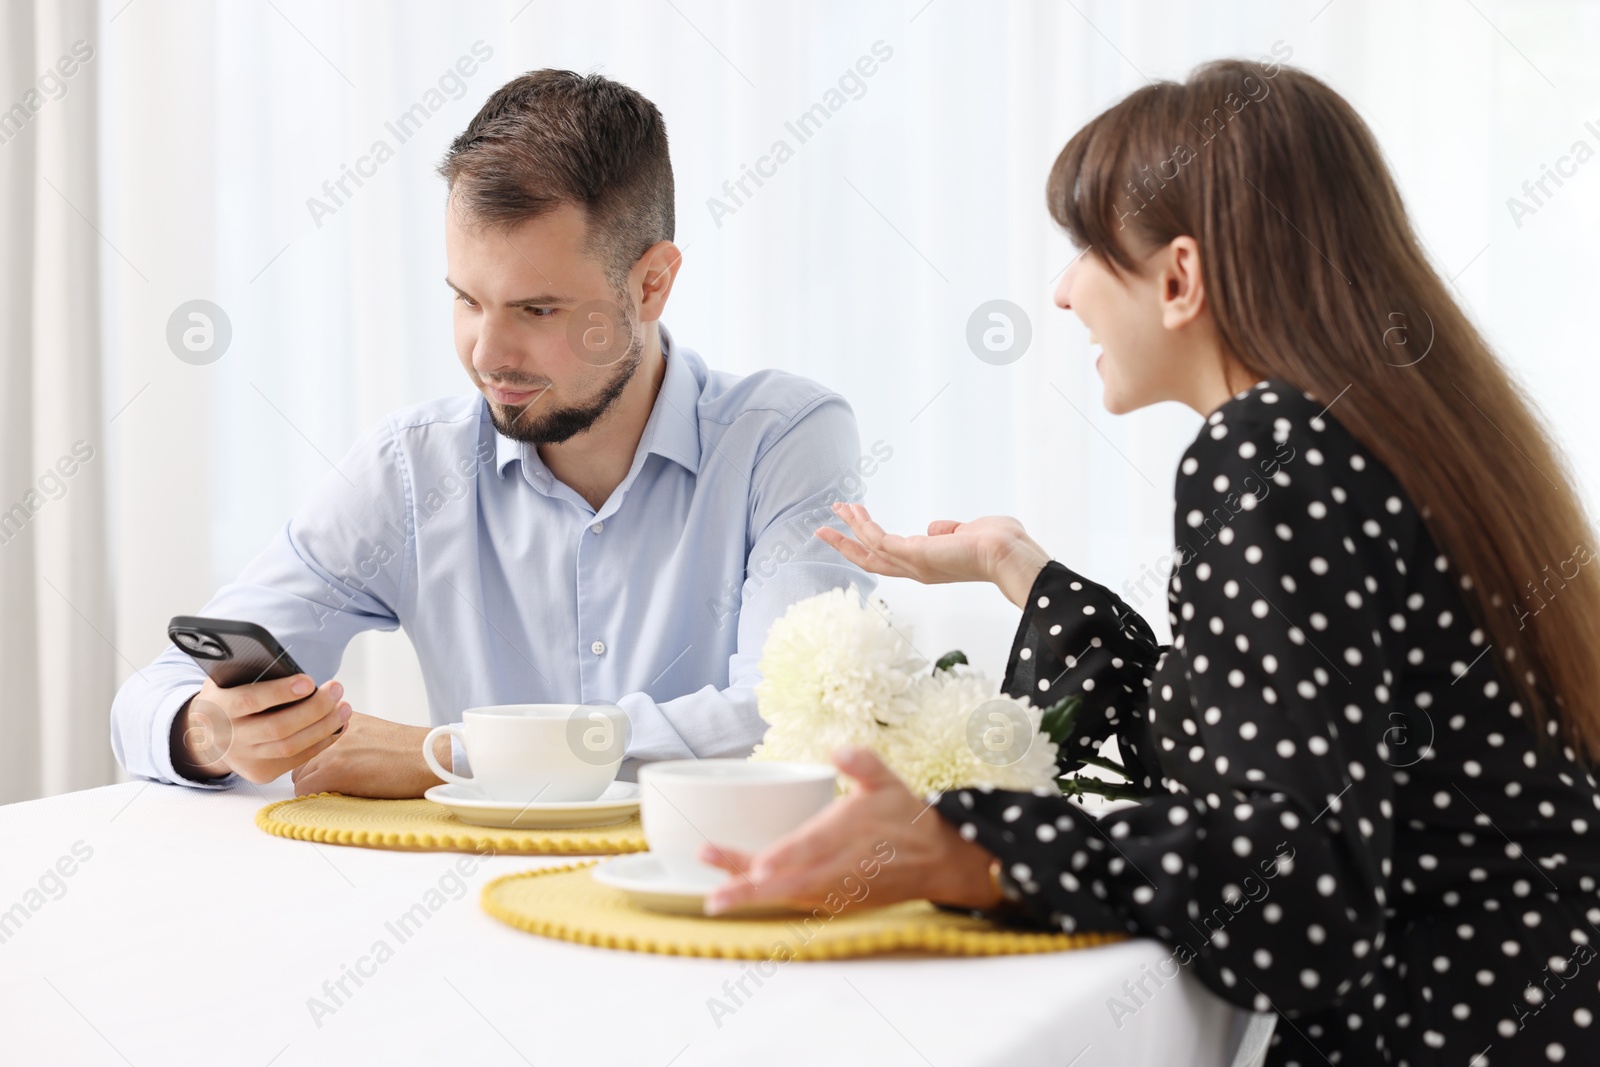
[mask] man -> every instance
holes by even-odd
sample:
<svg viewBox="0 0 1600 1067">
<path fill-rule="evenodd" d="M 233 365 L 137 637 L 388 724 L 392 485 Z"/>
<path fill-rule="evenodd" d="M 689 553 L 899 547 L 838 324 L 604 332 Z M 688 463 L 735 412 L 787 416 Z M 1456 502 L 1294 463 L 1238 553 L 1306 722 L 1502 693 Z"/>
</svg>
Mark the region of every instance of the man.
<svg viewBox="0 0 1600 1067">
<path fill-rule="evenodd" d="M 851 582 L 868 592 L 871 580 L 810 536 L 834 501 L 859 489 L 859 447 L 853 412 L 840 396 L 796 376 L 766 370 L 742 379 L 710 370 L 659 325 L 681 261 L 673 241 L 673 181 L 663 118 L 642 95 L 604 77 L 541 69 L 498 89 L 453 145 L 439 169 L 450 186 L 444 227 L 457 354 L 479 394 L 439 400 L 398 412 L 365 433 L 290 523 L 200 614 L 255 622 L 272 632 L 307 675 L 220 689 L 176 647 L 127 680 L 111 708 L 113 749 L 130 774 L 204 788 L 269 780 L 293 769 L 297 791 L 414 798 L 438 782 L 421 753 L 425 730 L 353 711 L 333 677 L 347 642 L 360 630 L 405 628 L 420 658 L 433 722 L 457 721 L 467 707 L 523 702 L 619 704 L 630 719 L 624 775 L 646 760 L 746 754 L 762 733 L 754 692 L 760 648 L 769 626 L 793 601 Z M 463 771 L 463 752 L 439 746 L 439 761 Z"/>
</svg>

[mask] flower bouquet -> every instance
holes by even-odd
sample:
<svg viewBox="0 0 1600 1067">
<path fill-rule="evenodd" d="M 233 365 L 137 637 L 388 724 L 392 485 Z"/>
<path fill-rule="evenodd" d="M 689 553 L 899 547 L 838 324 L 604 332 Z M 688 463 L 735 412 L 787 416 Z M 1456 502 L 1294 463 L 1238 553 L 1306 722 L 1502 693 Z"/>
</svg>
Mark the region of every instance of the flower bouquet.
<svg viewBox="0 0 1600 1067">
<path fill-rule="evenodd" d="M 1044 709 L 1000 692 L 998 683 L 969 666 L 962 652 L 951 652 L 930 666 L 892 620 L 882 599 L 866 600 L 854 587 L 834 590 L 794 603 L 772 627 L 763 648 L 757 692 L 759 711 L 768 728 L 751 759 L 822 762 L 838 747 L 863 746 L 872 749 L 912 790 L 922 795 L 971 785 L 1019 791 L 1055 788 L 1071 796 L 1092 793 L 1114 799 L 1143 796 L 1131 783 L 1070 774 L 1090 765 L 1121 773 L 1120 765 L 1099 757 L 1066 757 L 1082 698 L 1071 695 Z"/>
</svg>

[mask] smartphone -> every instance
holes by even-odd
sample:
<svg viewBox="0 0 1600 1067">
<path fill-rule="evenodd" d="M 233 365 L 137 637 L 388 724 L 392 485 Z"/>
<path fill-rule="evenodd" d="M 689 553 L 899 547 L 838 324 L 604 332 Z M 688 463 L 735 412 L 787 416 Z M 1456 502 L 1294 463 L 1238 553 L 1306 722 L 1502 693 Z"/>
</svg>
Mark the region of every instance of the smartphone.
<svg viewBox="0 0 1600 1067">
<path fill-rule="evenodd" d="M 167 631 L 170 640 L 198 663 L 218 686 L 225 688 L 261 681 L 273 680 L 304 673 L 266 628 L 250 622 L 190 616 L 175 616 L 169 623 Z"/>
<path fill-rule="evenodd" d="M 176 616 L 170 620 L 167 632 L 170 640 L 198 663 L 219 687 L 227 688 L 255 682 L 274 680 L 305 673 L 269 631 L 257 624 L 245 621 L 189 616 Z M 342 732 L 343 725 L 334 734 Z"/>
</svg>

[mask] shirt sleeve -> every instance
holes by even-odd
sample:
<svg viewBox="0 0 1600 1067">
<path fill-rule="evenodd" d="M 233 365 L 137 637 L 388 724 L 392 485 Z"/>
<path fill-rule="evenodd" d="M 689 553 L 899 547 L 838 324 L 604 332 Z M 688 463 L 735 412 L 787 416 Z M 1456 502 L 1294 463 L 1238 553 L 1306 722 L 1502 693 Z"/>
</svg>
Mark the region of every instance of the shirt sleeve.
<svg viewBox="0 0 1600 1067">
<path fill-rule="evenodd" d="M 1215 992 L 1244 1007 L 1295 1012 L 1326 1007 L 1379 967 L 1392 835 L 1395 770 L 1384 762 L 1392 679 L 1383 638 L 1404 594 L 1394 531 L 1402 516 L 1359 514 L 1338 483 L 1365 459 L 1289 445 L 1282 419 L 1229 425 L 1215 417 L 1185 458 L 1177 493 L 1177 538 L 1187 549 L 1169 586 L 1174 641 L 1138 686 L 1127 626 L 1105 608 L 1109 593 L 1059 568 L 1047 568 L 1030 599 L 1021 637 L 1042 672 L 1066 665 L 1058 640 L 1076 620 L 1079 640 L 1090 637 L 1080 616 L 1102 619 L 1100 655 L 1065 673 L 1051 695 L 1091 679 L 1100 693 L 1108 671 L 1137 702 L 1128 712 L 1144 721 L 1163 793 L 1095 820 L 1062 797 L 962 789 L 941 796 L 938 810 L 962 832 L 1000 857 L 1023 891 L 1021 905 L 1035 920 L 1062 928 L 1118 928 L 1163 938 Z"/>
<path fill-rule="evenodd" d="M 795 602 L 829 590 L 853 585 L 868 595 L 877 582 L 814 535 L 823 524 L 845 530 L 830 508 L 835 501 L 858 501 L 884 452 L 861 454 L 855 417 L 846 400 L 831 393 L 809 404 L 775 433 L 755 462 L 750 482 L 747 551 L 743 582 L 715 593 L 702 608 L 716 616 L 718 626 L 737 625 L 737 649 L 729 659 L 728 687 L 709 686 L 662 703 L 639 691 L 616 701 L 629 715 L 632 733 L 627 755 L 633 761 L 747 756 L 766 730 L 757 708 L 758 665 L 769 627 Z"/>
<path fill-rule="evenodd" d="M 1035 706 L 1048 707 L 1064 697 L 1077 696 L 1081 702 L 1067 756 L 1074 759 L 1094 755 L 1109 737 L 1118 736 L 1119 756 L 1133 781 L 1150 790 L 1158 774 L 1149 758 L 1150 752 L 1132 729 L 1141 720 L 1151 674 L 1166 648 L 1159 645 L 1145 620 L 1115 594 L 1055 561 L 1049 562 L 1036 581 L 1012 648 L 1005 686 L 1008 695 L 1029 699 Z"/>
<path fill-rule="evenodd" d="M 284 528 L 233 582 L 221 588 L 196 615 L 253 622 L 266 628 L 305 672 L 321 684 L 334 676 L 350 639 L 366 629 L 397 629 L 402 606 L 413 594 L 415 578 L 414 531 L 411 524 L 409 484 L 403 454 L 387 421 L 367 430 Z M 197 782 L 181 776 L 173 766 L 169 737 L 176 714 L 201 687 L 206 675 L 190 657 L 170 644 L 161 655 L 123 682 L 110 711 L 112 745 L 118 762 L 133 776 L 201 788 L 222 789 L 237 784 L 237 775 Z"/>
</svg>

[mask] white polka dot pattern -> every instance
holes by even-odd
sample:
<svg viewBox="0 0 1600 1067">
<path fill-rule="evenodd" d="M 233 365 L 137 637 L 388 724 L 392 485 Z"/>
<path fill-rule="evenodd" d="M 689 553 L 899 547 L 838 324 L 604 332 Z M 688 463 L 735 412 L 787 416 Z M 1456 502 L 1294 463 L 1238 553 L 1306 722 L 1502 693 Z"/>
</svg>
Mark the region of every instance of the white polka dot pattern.
<svg viewBox="0 0 1600 1067">
<path fill-rule="evenodd" d="M 1123 763 L 1153 797 L 1092 821 L 1064 797 L 957 789 L 938 800 L 940 812 L 992 853 L 1029 871 L 1020 906 L 1036 922 L 1066 929 L 1123 929 L 1161 939 L 1214 992 L 1241 1006 L 1284 1013 L 1295 1025 L 1278 1027 L 1268 1063 L 1510 1064 L 1597 1060 L 1591 1026 L 1600 1006 L 1592 940 L 1600 939 L 1600 856 L 1587 832 L 1600 802 L 1595 778 L 1556 737 L 1537 738 L 1461 593 L 1472 586 L 1436 549 L 1411 500 L 1386 467 L 1348 436 L 1333 409 L 1275 380 L 1242 393 L 1214 413 L 1180 463 L 1173 521 L 1181 559 L 1168 584 L 1172 646 L 1159 647 L 1145 621 L 1116 595 L 1055 562 L 1039 576 L 1014 644 L 1005 690 L 1041 701 L 1083 694 L 1073 754 L 1089 755 L 1114 734 Z"/>
</svg>

